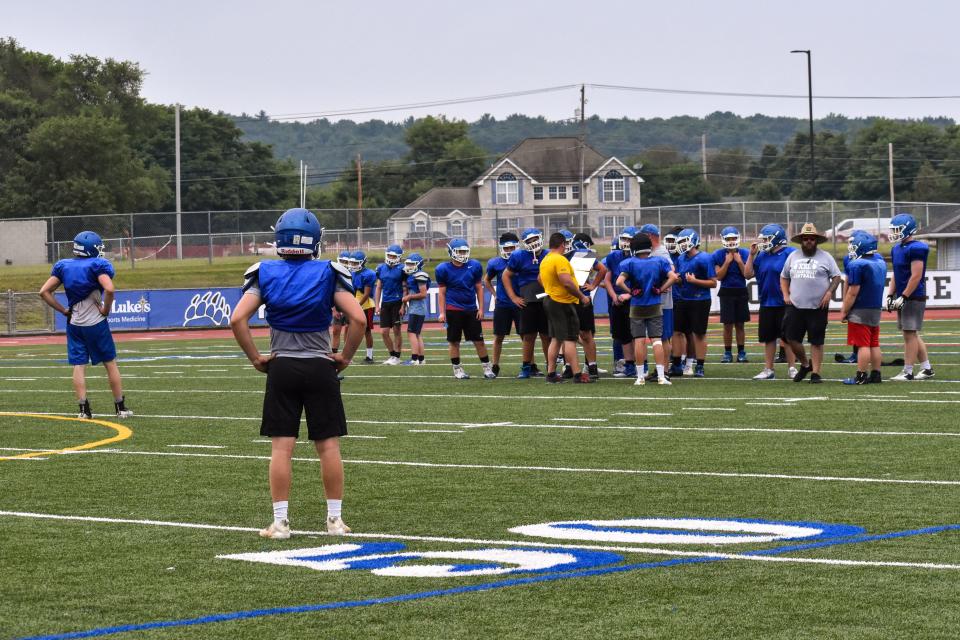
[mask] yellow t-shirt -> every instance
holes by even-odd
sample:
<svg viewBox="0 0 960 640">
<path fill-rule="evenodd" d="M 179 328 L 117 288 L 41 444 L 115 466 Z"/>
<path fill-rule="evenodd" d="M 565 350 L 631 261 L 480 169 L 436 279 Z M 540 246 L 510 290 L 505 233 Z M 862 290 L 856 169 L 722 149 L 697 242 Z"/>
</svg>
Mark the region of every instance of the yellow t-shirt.
<svg viewBox="0 0 960 640">
<path fill-rule="evenodd" d="M 570 293 L 563 285 L 559 278 L 559 274 L 566 273 L 576 282 L 574 272 L 571 264 L 564 255 L 551 252 L 540 262 L 540 276 L 545 291 L 553 301 L 564 303 L 578 303 L 578 298 Z"/>
</svg>

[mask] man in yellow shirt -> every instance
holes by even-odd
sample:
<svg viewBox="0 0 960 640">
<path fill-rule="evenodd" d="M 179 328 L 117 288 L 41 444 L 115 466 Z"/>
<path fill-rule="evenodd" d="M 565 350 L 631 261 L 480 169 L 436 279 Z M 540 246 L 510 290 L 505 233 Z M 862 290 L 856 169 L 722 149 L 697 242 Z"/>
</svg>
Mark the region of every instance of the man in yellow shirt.
<svg viewBox="0 0 960 640">
<path fill-rule="evenodd" d="M 548 350 L 547 365 L 548 370 L 546 379 L 547 383 L 561 383 L 565 380 L 556 373 L 556 359 L 562 348 L 565 362 L 570 365 L 575 373 L 573 379 L 575 383 L 591 383 L 595 381 L 585 372 L 580 370 L 577 353 L 577 342 L 579 335 L 579 317 L 574 305 L 581 304 L 588 305 L 592 302 L 589 297 L 580 291 L 572 266 L 565 256 L 565 237 L 559 233 L 553 233 L 549 239 L 549 253 L 540 263 L 540 281 L 545 291 L 543 304 L 548 323 L 548 334 L 551 340 Z"/>
</svg>

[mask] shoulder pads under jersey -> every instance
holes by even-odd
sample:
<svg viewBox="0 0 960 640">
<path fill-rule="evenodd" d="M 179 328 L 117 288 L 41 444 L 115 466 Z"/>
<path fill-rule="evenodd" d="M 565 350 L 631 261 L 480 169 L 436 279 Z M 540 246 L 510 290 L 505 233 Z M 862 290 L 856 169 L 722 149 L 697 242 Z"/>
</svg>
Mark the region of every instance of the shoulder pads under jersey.
<svg viewBox="0 0 960 640">
<path fill-rule="evenodd" d="M 342 287 L 351 293 L 355 293 L 355 289 L 353 285 L 352 274 L 345 266 L 335 261 L 330 261 L 329 264 L 331 268 L 335 273 Z"/>
<path fill-rule="evenodd" d="M 414 279 L 419 282 L 426 282 L 430 280 L 429 274 L 424 271 L 419 271 L 413 274 Z"/>
<path fill-rule="evenodd" d="M 244 274 L 244 283 L 242 287 L 242 291 L 245 292 L 251 287 L 259 284 L 259 268 L 261 263 L 258 262 L 248 268 Z"/>
</svg>

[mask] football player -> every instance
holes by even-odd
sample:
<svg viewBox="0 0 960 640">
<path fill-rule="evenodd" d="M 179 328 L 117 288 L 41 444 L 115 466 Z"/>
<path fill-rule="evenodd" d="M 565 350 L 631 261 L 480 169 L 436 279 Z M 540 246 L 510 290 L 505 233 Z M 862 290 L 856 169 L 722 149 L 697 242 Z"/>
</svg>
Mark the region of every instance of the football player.
<svg viewBox="0 0 960 640">
<path fill-rule="evenodd" d="M 411 346 L 411 358 L 403 364 L 409 365 L 424 365 L 424 345 L 421 334 L 427 311 L 427 296 L 431 281 L 429 276 L 423 269 L 424 259 L 419 253 L 413 253 L 404 261 L 404 272 L 407 276 L 402 301 L 407 307 L 408 316 L 407 327 L 408 338 Z"/>
<path fill-rule="evenodd" d="M 274 521 L 259 533 L 262 537 L 287 540 L 290 536 L 288 504 L 292 475 L 292 455 L 299 433 L 301 417 L 305 409 L 308 436 L 314 443 L 321 465 L 321 475 L 327 503 L 326 531 L 340 536 L 351 531 L 342 518 L 344 474 L 338 439 L 348 432 L 337 373 L 349 365 L 364 333 L 365 316 L 355 296 L 350 272 L 337 262 L 313 259 L 318 255 L 322 230 L 313 212 L 296 207 L 281 215 L 274 227 L 277 253 L 282 259 L 257 263 L 247 270 L 241 298 L 234 310 L 230 322 L 235 338 L 255 369 L 267 375 L 260 434 L 271 439 L 272 446 L 269 479 Z M 261 354 L 252 337 L 248 322 L 262 304 L 266 306 L 266 317 L 271 328 L 269 355 Z M 329 332 L 333 306 L 348 317 L 344 346 L 339 354 L 330 353 Z"/>
<path fill-rule="evenodd" d="M 596 253 L 593 249 L 593 240 L 587 233 L 578 233 L 573 235 L 569 249 L 564 256 L 571 262 L 577 276 L 583 276 L 585 281 L 580 288 L 581 292 L 588 296 L 604 283 L 606 268 L 601 261 L 597 259 Z M 576 306 L 580 326 L 579 341 L 582 346 L 588 375 L 594 380 L 599 380 L 599 371 L 597 363 L 597 350 L 595 338 L 596 324 L 593 304 Z M 567 363 L 563 372 L 563 377 L 568 379 L 573 377 L 572 367 Z"/>
<path fill-rule="evenodd" d="M 723 327 L 724 352 L 721 363 L 733 363 L 732 344 L 733 336 L 735 331 L 738 352 L 736 359 L 740 364 L 748 361 L 745 349 L 745 325 L 750 319 L 746 281 L 743 275 L 745 264 L 749 257 L 749 251 L 740 247 L 740 231 L 735 227 L 729 226 L 722 229 L 721 234 L 722 247 L 712 253 L 720 288 L 718 294 L 720 306 L 720 319 Z"/>
<path fill-rule="evenodd" d="M 662 333 L 661 341 L 664 353 L 665 360 L 668 364 L 672 358 L 673 316 L 673 286 L 661 293 Z M 640 229 L 640 233 L 647 235 L 651 242 L 652 246 L 651 256 L 661 257 L 670 263 L 671 269 L 675 268 L 671 255 L 664 243 L 660 243 L 660 230 L 655 224 L 644 224 Z M 658 380 L 658 375 L 656 370 L 647 367 L 647 342 L 643 340 L 638 358 L 642 360 L 647 374 L 646 381 L 653 382 Z M 676 238 L 674 234 L 673 239 L 674 247 Z"/>
<path fill-rule="evenodd" d="M 121 376 L 116 361 L 116 350 L 107 318 L 110 313 L 115 293 L 113 279 L 115 272 L 111 263 L 103 256 L 104 246 L 101 236 L 91 231 L 82 231 L 73 240 L 73 258 L 56 261 L 49 277 L 40 290 L 39 295 L 47 305 L 66 317 L 67 352 L 69 364 L 73 365 L 73 386 L 79 406 L 78 418 L 90 419 L 93 415 L 87 394 L 85 374 L 87 364 L 103 364 L 114 399 L 115 415 L 121 419 L 134 415 L 126 408 Z M 69 306 L 65 307 L 52 295 L 63 284 Z"/>
<path fill-rule="evenodd" d="M 507 262 L 507 268 L 500 282 L 506 289 L 510 299 L 520 310 L 520 328 L 522 344 L 522 364 L 518 379 L 528 379 L 536 375 L 533 355 L 536 339 L 539 334 L 545 360 L 549 343 L 547 320 L 540 295 L 544 293 L 543 287 L 538 280 L 539 276 L 540 261 L 548 254 L 544 246 L 542 232 L 535 228 L 527 228 L 521 233 L 520 248 L 513 252 Z"/>
<path fill-rule="evenodd" d="M 680 278 L 680 292 L 675 307 L 675 330 L 677 334 L 685 335 L 685 340 L 693 340 L 696 357 L 696 365 L 692 375 L 701 378 L 705 376 L 704 366 L 707 347 L 706 334 L 711 302 L 710 289 L 716 287 L 717 283 L 713 257 L 699 250 L 700 240 L 699 234 L 693 229 L 687 227 L 677 235 L 677 248 L 678 252 L 677 273 Z"/>
<path fill-rule="evenodd" d="M 361 250 L 356 250 L 351 255 L 350 269 L 357 299 L 366 316 L 365 339 L 366 354 L 362 362 L 364 364 L 374 364 L 374 348 L 373 333 L 375 306 L 372 297 L 377 280 L 376 273 L 372 270 L 366 267 L 367 255 Z"/>
<path fill-rule="evenodd" d="M 606 263 L 607 273 L 604 280 L 604 286 L 610 299 L 609 318 L 613 339 L 621 344 L 624 356 L 624 368 L 622 372 L 615 372 L 614 377 L 623 378 L 636 376 L 635 352 L 633 346 L 633 338 L 630 327 L 629 306 L 629 301 L 617 294 L 614 285 L 621 272 L 620 263 L 631 256 L 630 242 L 639 230 L 633 226 L 626 226 L 618 236 L 619 251 L 613 252 L 607 256 Z"/>
<path fill-rule="evenodd" d="M 339 350 L 342 329 L 345 325 L 347 321 L 346 317 L 338 311 L 334 309 L 331 327 L 332 342 L 331 346 L 333 354 Z M 338 254 L 337 262 L 349 270 L 353 262 L 352 253 L 345 249 Z"/>
<path fill-rule="evenodd" d="M 495 375 L 499 375 L 500 369 L 499 365 L 504 339 L 510 334 L 513 327 L 519 335 L 520 329 L 520 310 L 509 297 L 506 289 L 501 282 L 510 256 L 519 247 L 519 238 L 514 232 L 504 232 L 498 240 L 498 255 L 488 261 L 483 282 L 484 286 L 489 292 L 491 297 L 494 301 L 493 329 L 494 337 L 492 361 L 492 370 Z M 495 287 L 493 283 L 494 278 L 497 282 Z"/>
<path fill-rule="evenodd" d="M 438 321 L 447 325 L 447 338 L 454 379 L 466 379 L 470 377 L 463 369 L 460 359 L 460 343 L 463 338 L 473 342 L 483 368 L 484 378 L 491 379 L 495 378 L 482 334 L 483 302 L 483 268 L 480 262 L 470 258 L 470 247 L 466 240 L 457 238 L 450 241 L 447 246 L 450 261 L 439 264 L 435 274 L 439 289 L 438 302 Z"/>
<path fill-rule="evenodd" d="M 403 251 L 400 245 L 392 244 L 386 248 L 384 262 L 377 267 L 376 272 L 377 279 L 374 296 L 375 311 L 379 318 L 379 322 L 384 343 L 390 356 L 382 364 L 399 366 L 402 347 L 401 325 L 403 313 L 401 298 L 405 276 L 402 264 Z"/>
<path fill-rule="evenodd" d="M 914 238 L 919 226 L 911 214 L 901 213 L 891 218 L 889 238 L 893 245 L 891 251 L 893 274 L 888 290 L 887 310 L 897 310 L 897 323 L 904 340 L 904 369 L 891 379 L 897 381 L 923 380 L 934 376 L 925 343 L 920 336 L 926 304 L 925 274 L 929 250 L 928 245 Z M 920 372 L 914 373 L 914 364 L 919 361 Z"/>
<path fill-rule="evenodd" d="M 847 280 L 841 313 L 842 322 L 847 323 L 847 343 L 858 349 L 857 373 L 855 377 L 843 380 L 844 384 L 855 384 L 880 383 L 882 379 L 880 370 L 882 357 L 879 340 L 880 320 L 887 269 L 885 261 L 881 258 L 877 260 L 877 239 L 873 235 L 858 229 L 851 236 L 848 243 L 848 256 L 853 259 L 846 265 Z"/>
<path fill-rule="evenodd" d="M 785 310 L 785 304 L 780 284 L 780 274 L 787 257 L 797 249 L 787 246 L 786 232 L 781 225 L 769 224 L 760 229 L 756 242 L 751 244 L 749 257 L 744 269 L 745 279 L 756 278 L 760 308 L 758 320 L 758 342 L 764 345 L 765 368 L 752 379 L 756 380 L 775 380 L 774 361 L 777 350 L 777 339 L 783 340 L 783 321 Z M 795 357 L 788 347 L 785 354 L 788 366 L 788 376 L 793 379 L 797 372 L 794 366 Z"/>
</svg>

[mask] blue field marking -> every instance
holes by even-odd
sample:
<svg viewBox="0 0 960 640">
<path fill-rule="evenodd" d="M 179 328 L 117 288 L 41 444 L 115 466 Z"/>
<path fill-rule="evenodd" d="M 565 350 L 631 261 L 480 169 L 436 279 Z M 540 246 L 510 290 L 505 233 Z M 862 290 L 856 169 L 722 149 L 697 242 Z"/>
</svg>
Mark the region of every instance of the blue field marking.
<svg viewBox="0 0 960 640">
<path fill-rule="evenodd" d="M 233 612 L 185 619 L 160 621 L 108 627 L 58 634 L 24 637 L 18 640 L 64 640 L 95 637 L 145 630 L 193 626 L 213 623 L 280 615 L 362 607 L 420 600 L 437 597 L 482 591 L 575 578 L 590 577 L 637 570 L 652 569 L 684 565 L 721 562 L 729 559 L 706 556 L 696 556 L 666 560 L 547 574 L 444 589 L 367 599 Z M 960 530 L 960 524 L 935 526 L 882 534 L 865 535 L 861 534 L 828 540 L 744 552 L 740 555 L 779 555 L 795 551 L 938 533 L 950 530 Z"/>
<path fill-rule="evenodd" d="M 687 521 L 698 523 L 723 522 L 733 522 L 808 528 L 819 530 L 816 534 L 793 536 L 788 536 L 760 531 L 724 531 L 709 529 L 698 529 L 662 528 L 642 526 L 630 527 L 607 525 L 599 525 L 583 522 L 562 523 L 554 526 L 558 529 L 570 529 L 601 532 L 617 532 L 643 534 L 661 534 L 675 536 L 702 536 L 706 535 L 719 538 L 734 538 L 746 536 L 764 536 L 769 535 L 782 540 L 798 539 L 809 540 L 818 540 L 852 536 L 865 533 L 865 528 L 854 525 L 799 521 L 779 521 L 745 518 L 663 518 L 668 520 Z M 643 518 L 655 520 L 660 518 Z"/>
</svg>

